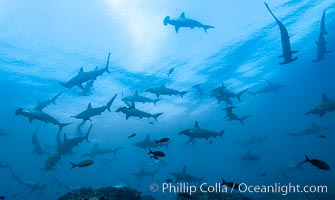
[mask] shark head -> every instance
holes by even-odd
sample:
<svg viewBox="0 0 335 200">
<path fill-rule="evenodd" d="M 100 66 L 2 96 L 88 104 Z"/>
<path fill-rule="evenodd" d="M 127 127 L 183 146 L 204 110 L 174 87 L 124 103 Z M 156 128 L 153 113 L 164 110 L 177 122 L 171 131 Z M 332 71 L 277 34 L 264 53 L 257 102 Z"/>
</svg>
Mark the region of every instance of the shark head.
<svg viewBox="0 0 335 200">
<path fill-rule="evenodd" d="M 170 18 L 171 17 L 167 16 L 165 17 L 163 22 L 165 26 L 169 24 L 170 20 Z"/>
<path fill-rule="evenodd" d="M 22 108 L 18 108 L 15 112 L 16 115 L 22 115 L 24 109 Z"/>
<path fill-rule="evenodd" d="M 122 112 L 126 110 L 127 108 L 124 106 L 119 108 L 115 111 L 118 112 Z"/>
</svg>

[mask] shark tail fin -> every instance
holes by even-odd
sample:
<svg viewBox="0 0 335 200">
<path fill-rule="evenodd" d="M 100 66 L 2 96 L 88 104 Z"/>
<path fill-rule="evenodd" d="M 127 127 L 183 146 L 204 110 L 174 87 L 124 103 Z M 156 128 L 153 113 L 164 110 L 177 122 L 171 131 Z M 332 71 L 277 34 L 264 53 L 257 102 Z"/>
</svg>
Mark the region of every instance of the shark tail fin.
<svg viewBox="0 0 335 200">
<path fill-rule="evenodd" d="M 208 25 L 203 25 L 203 28 L 206 33 L 207 33 L 207 29 L 214 28 L 216 27 Z"/>
<path fill-rule="evenodd" d="M 151 149 L 150 148 L 148 154 L 149 154 L 153 153 Z"/>
<path fill-rule="evenodd" d="M 74 169 L 76 166 L 76 164 L 72 162 L 70 162 L 71 166 L 71 169 Z"/>
<path fill-rule="evenodd" d="M 220 135 L 218 136 L 222 137 L 225 131 L 225 129 L 223 129 L 220 133 Z"/>
<path fill-rule="evenodd" d="M 153 117 L 155 120 L 156 122 L 157 120 L 157 118 L 164 113 L 157 113 L 153 115 Z"/>
<path fill-rule="evenodd" d="M 116 93 L 111 100 L 107 103 L 106 108 L 109 112 L 111 112 L 110 108 L 114 101 L 117 95 L 117 93 Z"/>
<path fill-rule="evenodd" d="M 236 98 L 240 101 L 241 101 L 241 98 L 242 94 L 246 92 L 249 88 L 245 89 L 236 94 Z"/>
<path fill-rule="evenodd" d="M 156 107 L 156 103 L 162 99 L 154 99 L 153 102 Z"/>
<path fill-rule="evenodd" d="M 62 130 L 63 128 L 64 127 L 71 124 L 72 123 L 60 123 L 59 126 L 59 130 Z"/>
<path fill-rule="evenodd" d="M 183 96 L 187 93 L 189 93 L 187 91 L 184 91 L 180 92 L 180 94 L 183 99 Z"/>
<path fill-rule="evenodd" d="M 88 138 L 91 130 L 93 126 L 94 125 L 91 125 L 88 130 L 84 138 L 87 142 L 89 142 Z"/>
<path fill-rule="evenodd" d="M 242 125 L 244 125 L 244 121 L 251 116 L 249 115 L 245 116 L 243 116 L 243 117 L 239 119 L 241 120 L 239 120 Z"/>
<path fill-rule="evenodd" d="M 252 95 L 255 99 L 256 96 L 256 93 L 252 92 L 248 92 L 248 94 Z"/>
<path fill-rule="evenodd" d="M 56 105 L 56 101 L 58 97 L 63 93 L 61 92 L 59 93 L 51 99 L 51 104 L 52 102 L 55 106 Z"/>
<path fill-rule="evenodd" d="M 310 160 L 306 154 L 305 155 L 305 161 L 303 162 L 310 162 Z"/>
<path fill-rule="evenodd" d="M 109 52 L 106 64 L 105 69 L 106 72 L 109 73 L 110 73 L 109 68 L 109 62 L 111 53 Z"/>
<path fill-rule="evenodd" d="M 222 178 L 221 177 L 222 185 L 224 185 L 228 183 Z"/>
</svg>

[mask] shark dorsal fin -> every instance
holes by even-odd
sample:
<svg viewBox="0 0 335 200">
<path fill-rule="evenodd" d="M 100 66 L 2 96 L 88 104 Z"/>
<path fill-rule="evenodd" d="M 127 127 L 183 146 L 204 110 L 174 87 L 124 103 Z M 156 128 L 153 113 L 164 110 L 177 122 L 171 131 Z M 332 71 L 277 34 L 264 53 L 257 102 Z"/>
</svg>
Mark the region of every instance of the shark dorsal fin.
<svg viewBox="0 0 335 200">
<path fill-rule="evenodd" d="M 198 125 L 198 121 L 196 121 L 194 127 L 195 128 L 200 128 L 199 123 Z"/>
<path fill-rule="evenodd" d="M 150 140 L 150 135 L 148 134 L 145 139 L 146 140 Z"/>
<path fill-rule="evenodd" d="M 132 101 L 130 107 L 128 108 L 132 109 L 135 109 L 136 108 L 135 103 L 136 102 Z"/>
<path fill-rule="evenodd" d="M 88 104 L 87 110 L 88 110 L 92 109 L 91 102 Z"/>
<path fill-rule="evenodd" d="M 161 88 L 166 88 L 165 84 L 163 84 L 162 83 Z"/>
<path fill-rule="evenodd" d="M 82 74 L 84 72 L 83 67 L 81 67 L 78 73 L 78 75 Z"/>
<path fill-rule="evenodd" d="M 184 19 L 185 18 L 185 14 L 186 13 L 182 12 L 179 18 L 183 18 Z"/>
<path fill-rule="evenodd" d="M 136 91 L 134 95 L 134 96 L 138 96 L 138 91 Z"/>
<path fill-rule="evenodd" d="M 184 166 L 182 172 L 182 173 L 186 173 L 186 166 Z"/>
<path fill-rule="evenodd" d="M 98 69 L 98 65 L 95 69 L 96 72 Z"/>
<path fill-rule="evenodd" d="M 322 97 L 322 102 L 326 102 L 330 101 L 326 94 L 324 93 Z"/>
</svg>

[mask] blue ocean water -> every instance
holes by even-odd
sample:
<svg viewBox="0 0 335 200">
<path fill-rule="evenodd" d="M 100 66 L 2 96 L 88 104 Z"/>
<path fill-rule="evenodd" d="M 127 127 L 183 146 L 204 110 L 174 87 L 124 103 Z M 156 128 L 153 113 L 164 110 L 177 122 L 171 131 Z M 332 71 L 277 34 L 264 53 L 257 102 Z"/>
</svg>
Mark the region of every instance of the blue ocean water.
<svg viewBox="0 0 335 200">
<path fill-rule="evenodd" d="M 1 168 L 0 194 L 10 199 L 54 199 L 72 189 L 89 186 L 95 188 L 107 186 L 125 185 L 157 198 L 173 199 L 177 195 L 150 191 L 150 185 L 154 183 L 160 184 L 173 177 L 170 173 L 181 172 L 185 165 L 188 173 L 209 183 L 221 182 L 221 178 L 231 181 L 253 185 L 270 185 L 276 183 L 286 184 L 291 183 L 305 185 L 327 185 L 329 193 L 334 191 L 334 124 L 335 112 L 328 112 L 323 116 L 304 114 L 321 103 L 323 92 L 331 100 L 335 100 L 334 75 L 334 53 L 326 54 L 324 60 L 313 64 L 316 54 L 322 14 L 326 10 L 325 18 L 327 49 L 335 51 L 335 1 L 269 0 L 268 4 L 276 16 L 287 28 L 290 38 L 292 50 L 299 50 L 296 61 L 283 65 L 277 65 L 284 60 L 277 57 L 282 54 L 279 28 L 262 1 L 186 1 L 142 0 L 68 1 L 36 1 L 1 0 L 0 5 L 0 90 L 1 96 L 0 111 L 1 131 L 11 133 L 0 137 L 0 164 L 9 166 L 15 176 L 7 168 Z M 42 170 L 48 157 L 58 151 L 56 139 L 58 126 L 33 120 L 31 124 L 26 117 L 14 115 L 17 108 L 32 109 L 37 103 L 51 98 L 62 91 L 55 105 L 51 104 L 42 110 L 61 122 L 72 123 L 62 129 L 61 138 L 78 136 L 76 127 L 83 121 L 71 117 L 85 110 L 90 102 L 93 107 L 104 106 L 117 92 L 117 96 L 111 107 L 111 112 L 107 111 L 85 123 L 82 128 L 84 133 L 93 124 L 88 140 L 73 148 L 73 153 L 63 155 L 53 170 L 48 171 Z M 126 116 L 115 110 L 126 105 L 121 99 L 137 93 L 152 99 L 158 98 L 146 89 L 162 86 L 188 92 L 183 96 L 160 96 L 156 106 L 151 103 L 136 103 L 136 108 L 151 113 L 163 113 L 157 120 L 131 117 L 126 120 Z M 82 97 L 80 87 L 66 88 L 59 83 L 68 81 L 79 72 L 82 66 L 85 72 L 105 67 L 109 51 L 111 53 L 109 71 L 96 79 L 90 95 Z M 235 113 L 239 116 L 251 115 L 242 125 L 239 121 L 230 121 L 224 118 L 226 114 L 222 109 L 228 106 L 211 95 L 213 90 L 223 84 L 234 93 L 250 88 L 241 97 L 241 101 L 231 98 Z M 172 25 L 163 26 L 164 17 L 178 18 L 183 11 L 187 17 L 215 27 L 205 31 L 201 28 L 180 28 L 177 34 Z M 146 150 L 133 145 L 145 139 L 149 135 L 152 140 L 167 137 L 171 140 L 170 146 L 154 149 L 166 153 L 164 158 L 152 159 Z M 218 132 L 225 130 L 222 138 L 195 139 L 190 142 L 188 137 L 178 134 L 183 130 L 193 128 L 196 120 L 202 128 Z M 322 160 L 330 166 L 331 170 L 323 171 L 308 163 L 303 164 L 303 169 L 291 170 L 293 165 L 305 160 L 305 154 L 311 158 Z M 296 138 L 285 134 L 298 132 L 310 127 L 312 123 L 322 126 L 330 126 L 329 130 Z M 103 148 L 124 147 L 117 152 L 117 158 L 113 153 L 91 157 L 82 156 L 93 149 L 96 144 Z M 280 91 L 253 96 L 249 93 L 266 86 L 268 81 L 285 85 Z M 32 135 L 39 126 L 38 138 L 46 155 L 33 154 Z M 70 162 L 79 162 L 87 159 L 95 160 L 92 166 L 70 170 Z M 14 177 L 24 181 L 40 183 L 46 188 L 33 191 Z M 256 162 L 245 162 L 239 158 L 249 151 L 261 158 Z M 142 169 L 152 172 L 158 171 L 154 176 L 139 178 L 133 175 Z M 254 144 L 244 145 L 249 139 L 255 139 Z M 244 193 L 259 198 L 260 194 Z M 200 83 L 200 91 L 193 88 Z M 167 75 L 172 67 L 174 72 Z M 265 136 L 264 141 L 256 140 Z M 135 137 L 127 138 L 135 133 Z"/>
</svg>

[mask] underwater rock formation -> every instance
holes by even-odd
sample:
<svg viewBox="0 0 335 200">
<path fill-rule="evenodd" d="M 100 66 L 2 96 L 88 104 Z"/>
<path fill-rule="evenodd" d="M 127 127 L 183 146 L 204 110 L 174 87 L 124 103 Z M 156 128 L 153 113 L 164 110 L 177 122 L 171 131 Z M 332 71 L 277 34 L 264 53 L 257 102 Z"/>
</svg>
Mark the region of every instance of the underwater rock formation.
<svg viewBox="0 0 335 200">
<path fill-rule="evenodd" d="M 112 187 L 105 187 L 97 189 L 93 189 L 89 187 L 82 187 L 84 188 L 76 189 L 65 194 L 58 198 L 58 200 L 111 200 L 115 200 L 113 199 L 122 200 L 141 200 L 141 193 L 133 189 L 131 189 L 127 187 L 118 188 Z"/>
</svg>

